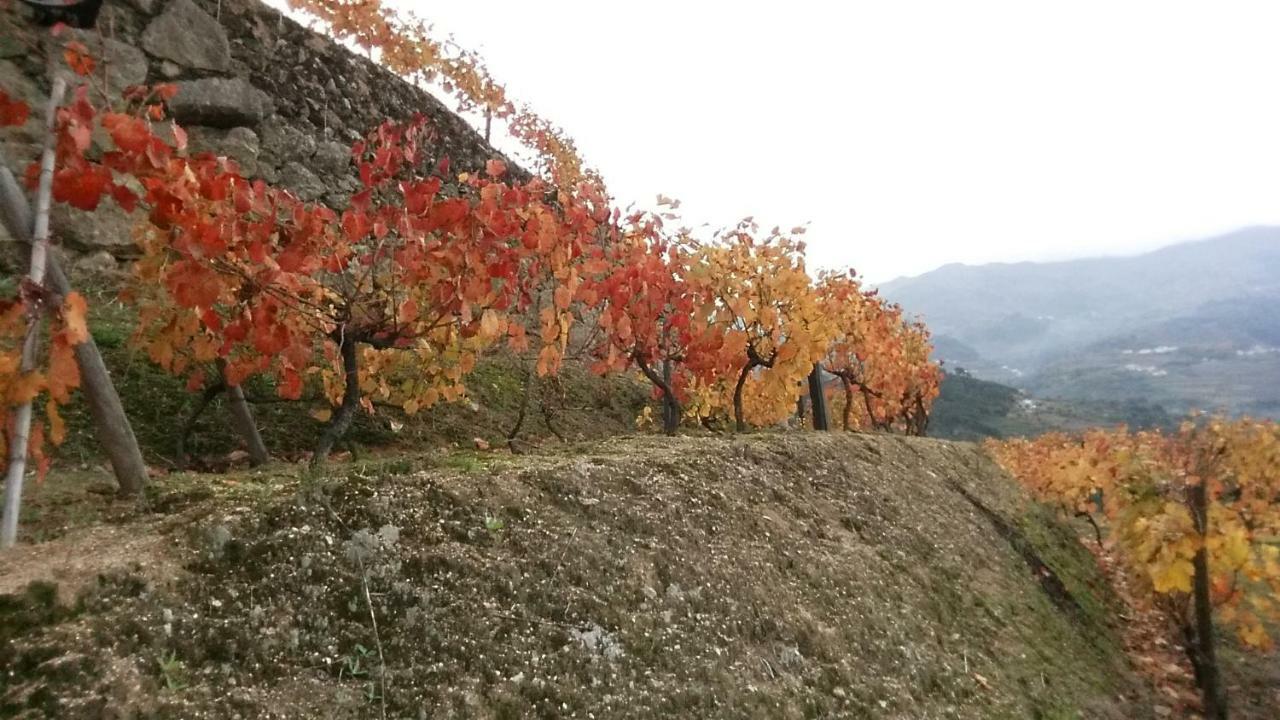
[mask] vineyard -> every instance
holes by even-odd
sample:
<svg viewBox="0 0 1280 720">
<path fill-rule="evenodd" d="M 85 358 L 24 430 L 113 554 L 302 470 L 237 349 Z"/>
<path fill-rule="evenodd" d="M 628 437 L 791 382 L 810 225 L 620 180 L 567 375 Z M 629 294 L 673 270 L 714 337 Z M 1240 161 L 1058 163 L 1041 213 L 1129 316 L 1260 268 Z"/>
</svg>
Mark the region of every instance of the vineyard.
<svg viewBox="0 0 1280 720">
<path fill-rule="evenodd" d="M 129 87 L 117 104 L 94 104 L 107 90 L 94 85 L 97 60 L 79 40 L 67 40 L 58 58 L 71 72 L 58 77 L 44 119 L 47 135 L 42 158 L 32 160 L 25 177 L 35 211 L 10 177 L 11 234 L 31 240 L 30 274 L 4 306 L 3 388 L 16 413 L 4 447 L 10 458 L 6 543 L 11 543 L 27 456 L 42 478 L 66 429 L 59 410 L 82 380 L 74 352 L 89 339 L 83 296 L 44 284 L 51 202 L 90 212 L 107 202 L 146 217 L 134 230 L 140 253 L 122 300 L 138 312 L 134 340 L 157 366 L 184 379 L 189 392 L 227 393 L 247 450 L 256 464 L 270 457 L 240 388 L 251 379 L 265 381 L 281 399 L 308 403 L 320 429 L 311 462 L 322 463 L 359 414 L 391 407 L 409 417 L 467 398 L 467 379 L 481 357 L 502 349 L 528 358 L 527 393 L 539 378 L 555 378 L 568 358 L 602 373 L 639 371 L 653 383 L 668 434 L 685 422 L 716 428 L 731 420 L 738 431 L 784 422 L 813 388 L 825 401 L 827 373 L 841 379 L 844 428 L 876 427 L 922 434 L 941 375 L 928 356 L 928 330 L 862 287 L 853 272 L 812 282 L 805 269 L 801 229 L 764 231 L 748 219 L 702 240 L 680 226 L 671 200 L 660 199 L 660 212 L 624 212 L 613 205 L 595 176 L 559 172 L 565 161 L 548 155 L 549 179 L 511 180 L 505 162 L 491 158 L 481 172 L 453 172 L 425 118 L 383 123 L 349 148 L 360 186 L 342 210 L 307 201 L 261 180 L 249 181 L 229 158 L 186 152 L 187 133 L 164 114 L 178 89 L 172 85 Z M 122 492 L 138 493 L 145 482 L 127 437 L 113 458 Z M 1 123 L 18 127 L 33 121 L 31 107 L 10 95 L 0 93 Z M 115 397 L 106 375 L 98 374 L 96 392 Z M 44 317 L 53 319 L 49 339 L 40 340 Z M 128 424 L 118 412 L 108 424 Z"/>
<path fill-rule="evenodd" d="M 989 443 L 989 451 L 1039 499 L 1089 522 L 1097 545 L 1110 544 L 1118 554 L 1124 571 L 1133 579 L 1139 611 L 1166 617 L 1183 637 L 1208 718 L 1227 717 L 1228 702 L 1220 675 L 1215 636 L 1221 626 L 1235 633 L 1244 646 L 1267 652 L 1273 648 L 1275 627 L 1280 618 L 1280 428 L 1275 422 L 1193 417 L 1175 434 L 1097 430 L 1076 438 L 1051 434 L 1036 439 Z"/>
<path fill-rule="evenodd" d="M 804 226 L 766 228 L 748 216 L 706 233 L 685 226 L 677 199 L 616 198 L 565 131 L 510 96 L 480 59 L 420 19 L 371 1 L 289 0 L 290 7 L 408 83 L 438 88 L 491 131 L 506 132 L 534 157 L 528 169 L 501 155 L 455 157 L 457 127 L 419 112 L 379 119 L 342 143 L 330 159 L 344 191 L 303 193 L 231 153 L 209 152 L 184 87 L 214 81 L 215 60 L 180 82 L 119 83 L 118 61 L 80 15 L 22 17 L 24 51 L 49 69 L 40 89 L 0 86 L 0 134 L 0 184 L 0 220 L 20 249 L 23 275 L 0 285 L 0 388 L 6 419 L 0 445 L 7 466 L 0 546 L 29 559 L 45 539 L 70 546 L 93 533 L 40 504 L 36 531 L 24 530 L 24 495 L 74 479 L 88 454 L 108 462 L 116 502 L 171 516 L 137 529 L 147 542 L 194 547 L 156 563 L 181 563 L 197 578 L 156 595 L 128 588 L 157 581 L 122 570 L 71 619 L 41 595 L 0 609 L 0 641 L 22 636 L 31 617 L 43 643 L 66 643 L 64 619 L 94 634 L 124 623 L 134 649 L 159 645 L 164 702 L 148 704 L 158 681 L 121 680 L 134 710 L 181 718 L 229 703 L 213 675 L 249 684 L 316 672 L 359 690 L 330 698 L 348 717 L 408 716 L 428 694 L 463 717 L 576 716 L 644 704 L 634 716 L 810 716 L 1123 717 L 1141 707 L 1227 717 L 1219 634 L 1269 659 L 1280 616 L 1280 429 L 1273 423 L 1194 416 L 1176 433 L 1105 431 L 989 443 L 985 449 L 1040 505 L 1029 503 L 975 450 L 923 440 L 942 377 L 925 324 L 872 289 L 854 270 L 817 272 L 805 262 Z M 126 274 L 76 291 L 51 217 L 112 211 L 130 217 Z M 1151 699 L 1119 649 L 1114 613 L 1137 613 L 1186 650 L 1201 699 Z M 106 650 L 59 677 L 38 642 L 0 653 L 36 679 L 0 686 L 0 711 L 24 705 L 57 716 L 49 687 L 72 698 L 77 679 L 128 665 Z M 663 657 L 654 639 L 685 621 L 661 604 L 687 603 L 686 631 L 748 638 L 695 646 L 681 663 L 714 662 L 706 674 Z M 553 658 L 549 684 L 489 687 L 558 642 L 592 654 L 589 663 Z M 433 455 L 405 430 L 462 414 L 470 419 L 445 434 L 464 454 Z M 653 552 L 641 571 L 609 559 L 618 541 L 588 521 L 594 517 Z M 330 709 L 298 684 L 279 696 L 236 695 L 249 713 L 280 703 Z M 979 564 L 1004 597 L 961 570 L 966 542 L 997 548 Z M 304 619 L 303 594 L 323 599 L 343 618 L 330 637 L 323 618 Z M 838 648 L 859 645 L 878 677 L 867 691 Z M 227 606 L 292 639 L 238 636 Z M 483 652 L 438 660 L 459 650 L 423 618 L 483 644 Z M 212 421 L 235 449 L 211 458 L 197 432 Z M 1035 656 L 1015 678 L 995 661 L 1000 646 Z M 373 426 L 400 438 L 365 456 L 356 436 Z M 623 444 L 573 445 L 573 438 L 641 433 L 632 456 Z M 895 685 L 897 642 L 925 696 Z M 682 575 L 674 558 L 687 554 L 707 562 L 712 582 Z M 830 578 L 862 588 L 856 619 Z M 734 674 L 753 677 L 772 695 L 737 694 Z M 777 602 L 742 578 L 791 584 Z M 591 606 L 593 575 L 621 600 Z M 561 607 L 550 588 L 563 575 L 578 595 Z M 720 663 L 722 645 L 752 657 L 750 668 Z M 1078 544 L 1042 506 L 1087 529 Z M 572 404 L 589 410 L 581 432 L 565 433 Z M 205 616 L 177 608 L 206 595 L 218 603 Z M 164 10 L 218 23 L 188 0 Z M 600 664 L 619 661 L 626 681 L 599 674 Z M 743 620 L 734 598 L 750 596 L 756 615 Z M 583 533 L 582 558 L 557 540 Z M 871 482 L 878 471 L 905 484 L 895 489 Z M 848 574 L 861 561 L 875 567 L 869 580 Z M 987 643 L 969 648 L 949 622 Z M 492 473 L 492 488 L 458 475 Z M 1041 638 L 1017 626 L 1048 623 Z M 449 551 L 407 550 L 409 540 Z M 921 491 L 937 506 L 902 499 Z M 455 605 L 430 606 L 431 591 Z"/>
</svg>

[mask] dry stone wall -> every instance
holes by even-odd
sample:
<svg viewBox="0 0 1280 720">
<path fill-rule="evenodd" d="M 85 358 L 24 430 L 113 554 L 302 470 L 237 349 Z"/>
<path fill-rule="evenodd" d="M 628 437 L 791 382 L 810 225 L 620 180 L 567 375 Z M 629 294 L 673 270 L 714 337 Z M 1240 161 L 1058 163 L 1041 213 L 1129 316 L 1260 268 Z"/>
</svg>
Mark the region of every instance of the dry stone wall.
<svg viewBox="0 0 1280 720">
<path fill-rule="evenodd" d="M 386 118 L 404 120 L 419 112 L 429 117 L 455 170 L 476 170 L 497 154 L 472 128 L 437 99 L 324 36 L 315 33 L 255 0 L 105 0 L 96 29 L 71 31 L 101 62 L 95 85 L 116 97 L 128 85 L 167 82 L 176 84 L 179 92 L 169 105 L 170 114 L 188 130 L 192 151 L 209 151 L 235 159 L 247 175 L 284 186 L 303 199 L 342 208 L 357 184 L 347 147 Z M 26 99 L 34 108 L 42 106 L 55 73 L 66 71 L 47 29 L 35 26 L 27 9 L 15 0 L 0 0 L 0 88 Z M 133 219 L 106 205 L 92 214 L 60 206 L 53 215 L 54 234 L 80 269 L 105 270 L 138 254 L 132 235 Z M 0 147 L 7 162 L 18 171 L 38 154 L 40 120 L 35 116 L 25 127 L 0 132 Z M 0 241 L 11 242 L 0 229 Z"/>
</svg>

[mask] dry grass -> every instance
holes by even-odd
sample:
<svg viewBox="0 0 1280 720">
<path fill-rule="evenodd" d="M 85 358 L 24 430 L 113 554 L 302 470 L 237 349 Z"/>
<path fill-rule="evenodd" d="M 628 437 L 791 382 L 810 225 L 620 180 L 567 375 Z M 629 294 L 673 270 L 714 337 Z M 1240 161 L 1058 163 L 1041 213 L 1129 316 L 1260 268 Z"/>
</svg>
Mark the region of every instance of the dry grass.
<svg viewBox="0 0 1280 720">
<path fill-rule="evenodd" d="M 1109 600 L 1087 554 L 1071 536 L 1023 501 L 973 446 L 889 437 L 761 434 L 744 437 L 622 438 L 516 457 L 501 453 L 432 454 L 349 464 L 323 477 L 304 478 L 291 466 L 215 484 L 210 478 L 174 477 L 147 510 L 114 521 L 156 568 L 183 566 L 157 575 L 123 566 L 81 593 L 72 611 L 55 611 L 37 594 L 12 602 L 0 619 L 9 642 L 0 663 L 20 670 L 0 688 L 0 714 L 21 711 L 24 717 L 91 717 L 112 702 L 157 717 L 377 717 L 384 698 L 390 717 L 696 717 L 1071 718 L 1144 717 L 1145 700 L 1109 623 Z M 948 483 L 951 478 L 1003 519 L 1057 571 L 1080 612 L 1059 610 L 1006 537 Z M 74 529 L 30 552 L 82 552 L 88 535 Z M 375 639 L 363 597 L 362 566 L 381 633 Z M 371 649 L 379 639 L 385 651 L 385 679 Z"/>
</svg>

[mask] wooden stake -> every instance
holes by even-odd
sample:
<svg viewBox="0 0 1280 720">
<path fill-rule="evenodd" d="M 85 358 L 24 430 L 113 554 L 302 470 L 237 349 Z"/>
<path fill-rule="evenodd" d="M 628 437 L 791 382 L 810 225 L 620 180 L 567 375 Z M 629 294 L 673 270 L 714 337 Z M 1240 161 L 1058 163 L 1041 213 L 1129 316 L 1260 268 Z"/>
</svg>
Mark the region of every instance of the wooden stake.
<svg viewBox="0 0 1280 720">
<path fill-rule="evenodd" d="M 55 78 L 45 117 L 46 133 L 42 157 L 28 277 L 29 282 L 38 287 L 43 285 L 48 255 L 49 217 L 55 157 L 54 140 L 54 124 L 57 110 L 66 91 L 65 78 Z M 0 548 L 8 548 L 15 545 L 22 489 L 25 473 L 32 416 L 32 402 L 28 401 L 13 411 L 9 441 L 9 462 L 5 485 L 3 514 L 0 518 Z M 22 350 L 20 372 L 25 374 L 35 370 L 40 323 L 39 308 L 28 308 L 28 327 Z"/>
</svg>

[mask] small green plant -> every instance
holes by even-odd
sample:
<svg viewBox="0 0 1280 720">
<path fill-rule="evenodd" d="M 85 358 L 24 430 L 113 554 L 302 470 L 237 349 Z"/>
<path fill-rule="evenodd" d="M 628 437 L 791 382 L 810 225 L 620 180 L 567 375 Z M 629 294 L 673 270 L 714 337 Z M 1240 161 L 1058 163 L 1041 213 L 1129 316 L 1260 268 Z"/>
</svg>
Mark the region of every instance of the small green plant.
<svg viewBox="0 0 1280 720">
<path fill-rule="evenodd" d="M 118 327 L 107 325 L 95 325 L 91 331 L 93 339 L 98 346 L 102 348 L 113 349 L 123 347 L 128 339 L 128 333 L 122 329 Z"/>
<path fill-rule="evenodd" d="M 343 664 L 339 671 L 339 681 L 344 675 L 355 678 L 364 677 L 368 675 L 365 662 L 374 652 L 360 644 L 356 644 L 352 652 L 343 659 Z"/>
<path fill-rule="evenodd" d="M 178 691 L 187 687 L 185 666 L 174 652 L 169 652 L 158 659 L 159 670 L 166 687 L 171 691 Z"/>
<path fill-rule="evenodd" d="M 484 526 L 487 531 L 493 534 L 499 533 L 505 529 L 505 522 L 502 518 L 486 513 L 484 520 Z"/>
<path fill-rule="evenodd" d="M 485 465 L 483 461 L 473 453 L 456 453 L 448 456 L 442 460 L 441 465 L 450 468 L 455 469 L 468 474 L 479 472 L 485 469 Z"/>
</svg>

